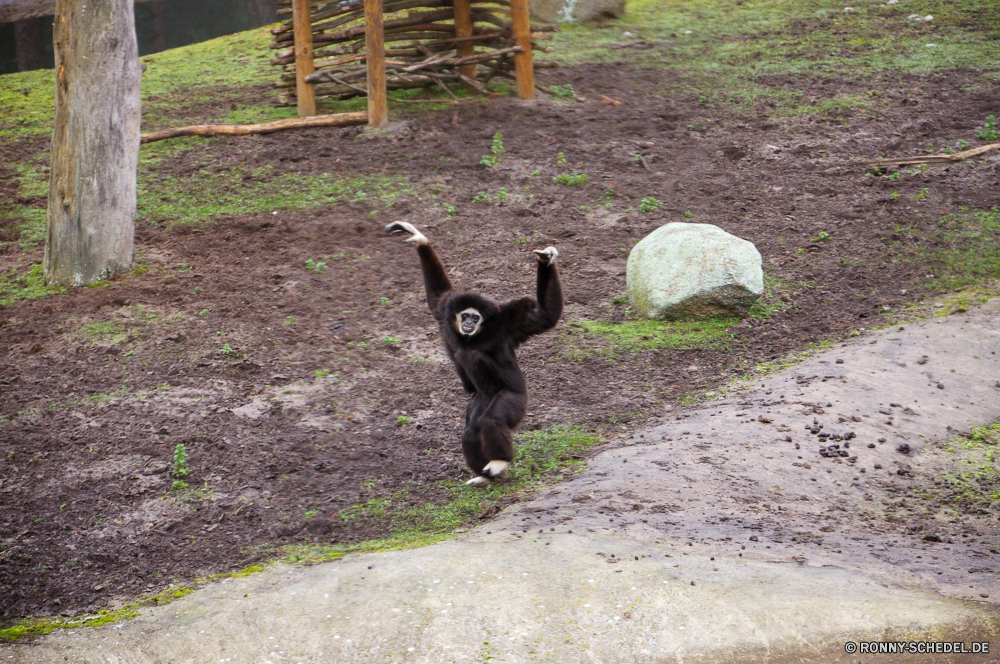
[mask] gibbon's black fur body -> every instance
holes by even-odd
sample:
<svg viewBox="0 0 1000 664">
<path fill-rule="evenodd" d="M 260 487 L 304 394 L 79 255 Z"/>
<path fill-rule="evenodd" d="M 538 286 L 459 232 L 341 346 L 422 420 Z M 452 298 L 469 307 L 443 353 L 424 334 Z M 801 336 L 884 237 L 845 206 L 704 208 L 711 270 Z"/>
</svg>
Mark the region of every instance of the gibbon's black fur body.
<svg viewBox="0 0 1000 664">
<path fill-rule="evenodd" d="M 386 228 L 390 232 L 408 231 L 415 234 L 411 240 L 417 242 L 424 280 L 428 306 L 438 322 L 443 341 L 465 390 L 471 396 L 466 409 L 465 428 L 461 440 L 466 461 L 476 477 L 469 483 L 480 484 L 502 473 L 514 457 L 513 432 L 526 414 L 527 403 L 526 382 L 517 362 L 516 349 L 529 338 L 553 328 L 557 323 L 563 310 L 563 297 L 559 277 L 554 262 L 558 252 L 553 248 L 538 251 L 537 299 L 526 297 L 499 304 L 478 294 L 455 292 L 436 253 L 423 236 L 410 225 L 397 222 Z"/>
</svg>

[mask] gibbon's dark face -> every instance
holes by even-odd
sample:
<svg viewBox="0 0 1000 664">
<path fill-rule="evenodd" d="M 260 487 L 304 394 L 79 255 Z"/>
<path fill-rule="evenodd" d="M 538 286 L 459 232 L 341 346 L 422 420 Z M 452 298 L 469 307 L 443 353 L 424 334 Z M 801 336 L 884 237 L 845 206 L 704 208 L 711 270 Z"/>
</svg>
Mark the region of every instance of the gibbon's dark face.
<svg viewBox="0 0 1000 664">
<path fill-rule="evenodd" d="M 456 326 L 457 332 L 461 335 L 470 337 L 474 335 L 479 331 L 482 321 L 482 316 L 478 310 L 470 307 L 456 314 Z"/>
</svg>

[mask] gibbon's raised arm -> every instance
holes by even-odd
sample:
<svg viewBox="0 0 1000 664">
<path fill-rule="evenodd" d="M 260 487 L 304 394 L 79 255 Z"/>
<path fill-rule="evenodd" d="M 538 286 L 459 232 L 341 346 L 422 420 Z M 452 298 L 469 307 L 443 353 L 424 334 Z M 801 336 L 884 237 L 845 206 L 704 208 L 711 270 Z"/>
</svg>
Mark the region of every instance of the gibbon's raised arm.
<svg viewBox="0 0 1000 664">
<path fill-rule="evenodd" d="M 552 329 L 558 322 L 562 314 L 564 302 L 560 281 L 555 263 L 559 253 L 554 247 L 534 251 L 538 260 L 537 283 L 537 300 L 533 301 L 529 298 L 520 301 L 519 310 L 514 319 L 514 332 L 519 343 L 530 337 Z"/>
<path fill-rule="evenodd" d="M 427 300 L 431 312 L 438 316 L 438 305 L 442 297 L 452 290 L 452 286 L 445 272 L 443 265 L 433 248 L 428 244 L 418 245 L 418 252 L 421 262 Z"/>
<path fill-rule="evenodd" d="M 428 239 L 411 224 L 396 221 L 386 227 L 386 232 L 392 234 L 406 232 L 412 236 L 403 241 L 417 244 L 418 254 L 420 258 L 428 305 L 432 313 L 437 317 L 439 313 L 437 309 L 442 296 L 452 290 L 452 285 L 438 256 L 429 243 Z"/>
</svg>

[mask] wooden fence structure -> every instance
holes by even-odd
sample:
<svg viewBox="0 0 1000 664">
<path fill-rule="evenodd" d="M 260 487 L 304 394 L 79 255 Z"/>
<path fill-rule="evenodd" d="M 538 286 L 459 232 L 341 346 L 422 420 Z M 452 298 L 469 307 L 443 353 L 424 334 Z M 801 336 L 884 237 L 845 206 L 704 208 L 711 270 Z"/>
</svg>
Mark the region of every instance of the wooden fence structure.
<svg viewBox="0 0 1000 664">
<path fill-rule="evenodd" d="M 369 126 L 382 127 L 387 121 L 388 91 L 436 85 L 454 97 L 449 85 L 456 84 L 485 93 L 485 84 L 496 75 L 515 78 L 520 98 L 534 98 L 535 89 L 531 42 L 552 37 L 556 24 L 531 24 L 527 0 L 346 0 L 332 4 L 321 0 L 279 0 L 278 14 L 292 17 L 272 29 L 276 54 L 270 63 L 281 68 L 279 103 L 297 106 L 299 117 L 316 114 L 316 97 L 339 99 L 367 95 Z"/>
</svg>

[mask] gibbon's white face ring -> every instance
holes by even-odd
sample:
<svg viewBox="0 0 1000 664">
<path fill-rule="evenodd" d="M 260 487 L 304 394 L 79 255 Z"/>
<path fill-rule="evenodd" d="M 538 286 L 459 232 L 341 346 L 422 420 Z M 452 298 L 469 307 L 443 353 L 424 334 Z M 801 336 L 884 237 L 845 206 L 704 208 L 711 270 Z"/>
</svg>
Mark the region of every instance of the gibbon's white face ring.
<svg viewBox="0 0 1000 664">
<path fill-rule="evenodd" d="M 456 328 L 459 334 L 463 336 L 473 336 L 478 332 L 482 322 L 482 316 L 478 310 L 470 307 L 456 314 Z"/>
</svg>

